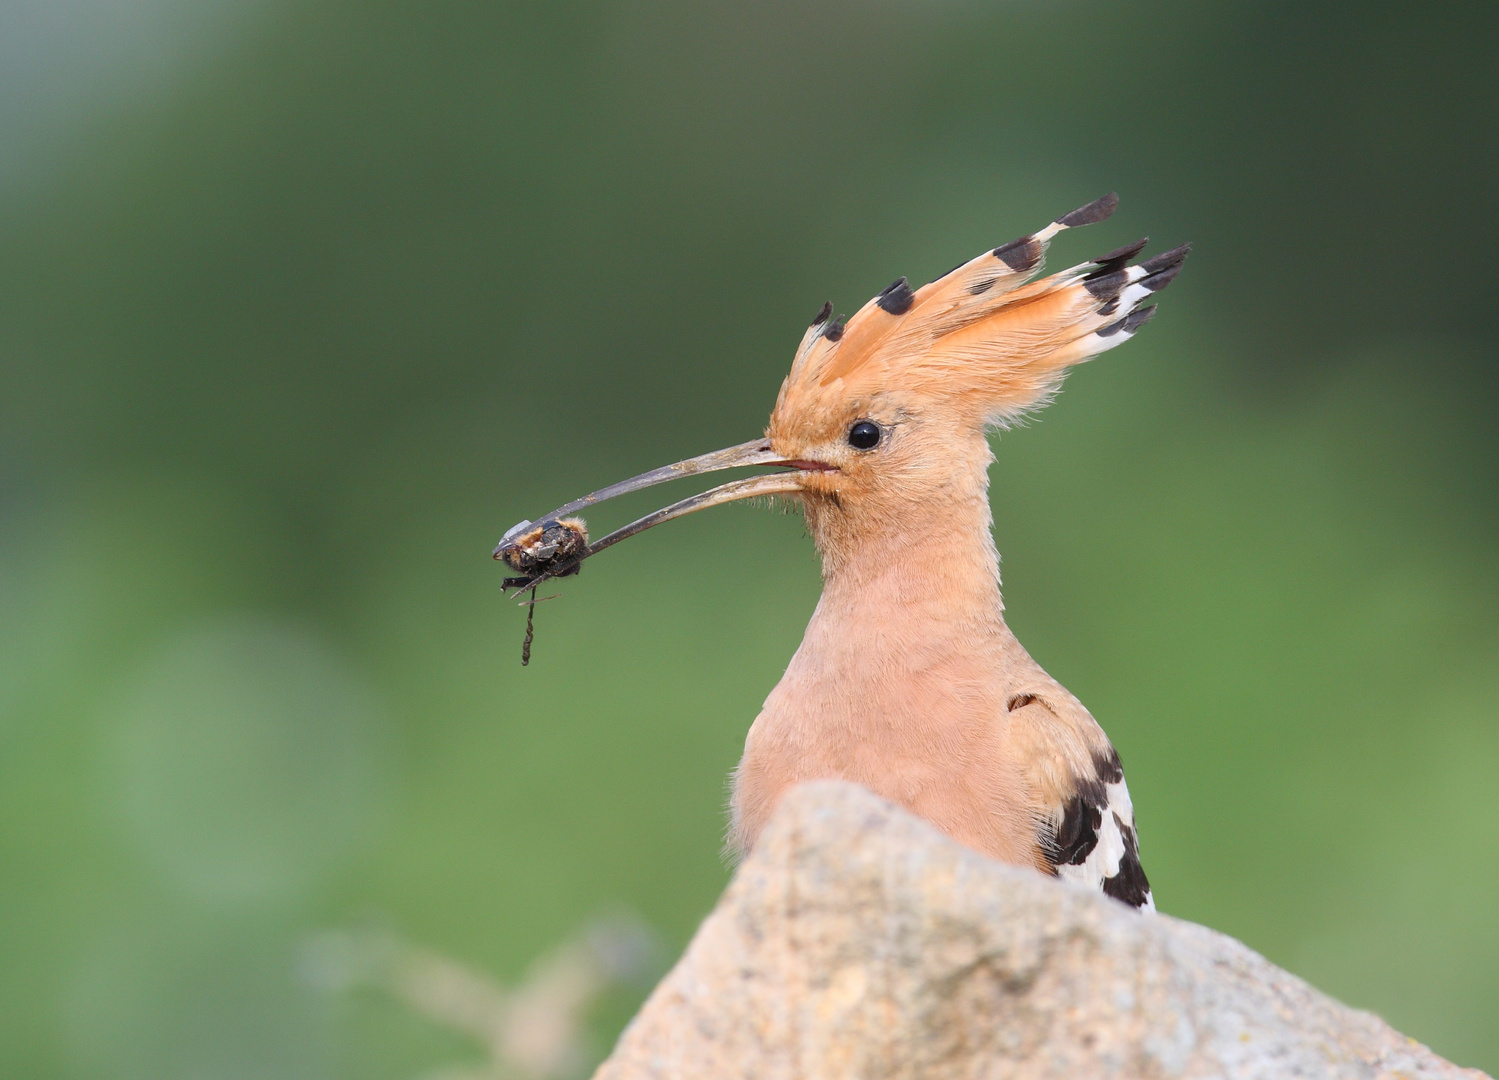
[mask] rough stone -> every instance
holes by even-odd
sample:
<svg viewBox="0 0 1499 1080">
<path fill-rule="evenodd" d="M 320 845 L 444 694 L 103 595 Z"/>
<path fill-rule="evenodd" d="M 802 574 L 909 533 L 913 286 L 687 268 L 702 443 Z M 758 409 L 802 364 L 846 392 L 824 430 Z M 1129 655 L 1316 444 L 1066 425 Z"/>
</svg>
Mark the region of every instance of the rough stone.
<svg viewBox="0 0 1499 1080">
<path fill-rule="evenodd" d="M 998 1078 L 1332 1077 L 1371 1080 L 1484 1077 L 1450 1064 L 1372 1015 L 1335 1002 L 1226 935 L 1167 916 L 1146 913 L 1034 872 L 993 862 L 953 842 L 920 820 L 853 784 L 817 781 L 788 793 L 760 841 L 677 965 L 659 985 L 594 1077 L 598 1080 L 755 1077 L 759 1080 L 932 1080 Z"/>
</svg>

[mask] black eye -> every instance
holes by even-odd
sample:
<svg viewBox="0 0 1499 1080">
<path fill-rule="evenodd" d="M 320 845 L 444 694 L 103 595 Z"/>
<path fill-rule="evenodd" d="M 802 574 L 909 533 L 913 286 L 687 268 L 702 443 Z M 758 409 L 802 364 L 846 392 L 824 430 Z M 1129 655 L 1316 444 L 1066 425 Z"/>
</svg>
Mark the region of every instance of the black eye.
<svg viewBox="0 0 1499 1080">
<path fill-rule="evenodd" d="M 859 450 L 869 450 L 877 446 L 881 438 L 881 429 L 874 423 L 867 420 L 862 420 L 853 424 L 849 430 L 847 437 L 848 444 Z"/>
</svg>

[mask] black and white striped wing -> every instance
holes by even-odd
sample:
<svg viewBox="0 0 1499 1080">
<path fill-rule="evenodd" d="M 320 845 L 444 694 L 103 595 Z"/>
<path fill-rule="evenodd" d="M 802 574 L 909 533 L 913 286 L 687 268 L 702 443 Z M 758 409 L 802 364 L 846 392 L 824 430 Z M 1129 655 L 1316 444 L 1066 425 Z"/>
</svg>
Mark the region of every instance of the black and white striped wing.
<svg viewBox="0 0 1499 1080">
<path fill-rule="evenodd" d="M 1072 798 L 1066 803 L 1060 817 L 1043 837 L 1043 849 L 1057 876 L 1086 885 L 1134 907 L 1155 910 L 1150 886 L 1141 864 L 1132 805 L 1117 752 L 1111 749 L 1107 756 L 1094 756 L 1094 775 L 1079 780 Z"/>
</svg>

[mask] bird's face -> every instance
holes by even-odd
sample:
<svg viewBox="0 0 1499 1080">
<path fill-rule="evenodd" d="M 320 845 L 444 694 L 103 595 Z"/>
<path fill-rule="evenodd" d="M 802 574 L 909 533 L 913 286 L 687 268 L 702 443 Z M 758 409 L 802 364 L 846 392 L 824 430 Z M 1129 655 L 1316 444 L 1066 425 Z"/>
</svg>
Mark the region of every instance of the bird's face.
<svg viewBox="0 0 1499 1080">
<path fill-rule="evenodd" d="M 782 458 L 807 466 L 801 478 L 802 491 L 807 495 L 863 505 L 916 502 L 931 498 L 955 470 L 967 472 L 962 462 L 982 440 L 982 424 L 966 423 L 963 417 L 893 393 L 877 393 L 798 412 L 777 408 L 766 433 L 775 452 Z"/>
<path fill-rule="evenodd" d="M 796 410 L 785 396 L 772 417 L 767 437 L 779 458 L 801 465 L 797 482 L 808 525 L 825 558 L 841 554 L 847 546 L 928 527 L 958 500 L 983 499 L 990 455 L 982 421 L 911 395 L 892 391 L 852 396 L 842 400 L 823 394 L 815 407 Z"/>
</svg>

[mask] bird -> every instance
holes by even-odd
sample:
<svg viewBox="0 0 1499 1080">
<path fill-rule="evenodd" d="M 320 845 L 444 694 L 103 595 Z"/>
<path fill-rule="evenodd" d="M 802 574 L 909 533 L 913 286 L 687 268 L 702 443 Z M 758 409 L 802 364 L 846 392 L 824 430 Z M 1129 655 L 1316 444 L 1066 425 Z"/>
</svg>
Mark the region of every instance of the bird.
<svg viewBox="0 0 1499 1080">
<path fill-rule="evenodd" d="M 1155 910 L 1153 893 L 1140 859 L 1135 815 L 1118 752 L 1086 707 L 1033 659 L 1007 625 L 988 489 L 991 431 L 1006 429 L 1052 401 L 1069 369 L 1131 339 L 1156 312 L 1146 301 L 1178 276 L 1190 244 L 1137 262 L 1146 239 L 1038 279 L 1049 244 L 1060 232 L 1108 219 L 1119 202 L 1111 192 L 1012 242 L 987 251 L 917 289 L 900 277 L 846 320 L 825 303 L 805 332 L 761 438 L 659 468 L 585 496 L 506 533 L 494 554 L 528 573 L 505 583 L 523 589 L 576 571 L 583 559 L 666 520 L 727 502 L 766 495 L 798 502 L 822 563 L 822 592 L 800 644 L 748 730 L 742 758 L 732 775 L 728 848 L 739 857 L 750 852 L 782 794 L 797 783 L 819 779 L 851 780 L 902 806 L 983 855 L 1072 881 L 1138 909 Z M 583 547 L 581 519 L 565 517 L 616 496 L 684 476 L 752 465 L 780 467 L 681 500 Z"/>
</svg>

